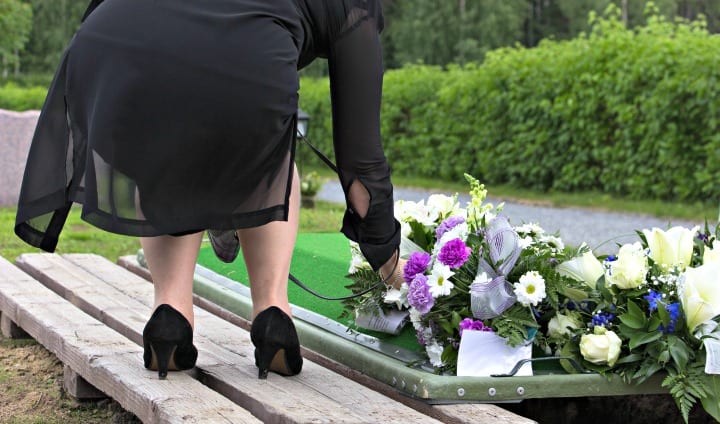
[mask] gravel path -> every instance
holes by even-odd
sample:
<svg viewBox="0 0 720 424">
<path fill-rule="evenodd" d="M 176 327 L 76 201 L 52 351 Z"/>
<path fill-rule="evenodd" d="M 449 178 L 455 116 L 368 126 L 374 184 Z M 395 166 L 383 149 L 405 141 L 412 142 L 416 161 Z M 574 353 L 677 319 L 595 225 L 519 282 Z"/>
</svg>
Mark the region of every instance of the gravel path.
<svg viewBox="0 0 720 424">
<path fill-rule="evenodd" d="M 597 211 L 579 208 L 558 208 L 516 203 L 505 202 L 504 213 L 515 226 L 525 223 L 537 223 L 548 233 L 558 233 L 566 245 L 576 246 L 585 241 L 596 254 L 608 254 L 617 252 L 617 244 L 638 241 L 635 231 L 647 228 L 657 227 L 663 229 L 678 225 L 689 227 L 703 224 L 702 222 L 680 221 L 669 221 L 646 215 Z M 344 197 L 339 184 L 334 182 L 325 183 L 318 195 L 319 200 L 344 203 Z M 431 193 L 423 190 L 399 188 L 395 187 L 395 199 L 417 201 L 427 198 Z M 461 194 L 459 199 L 462 206 L 469 201 L 469 196 Z M 489 197 L 487 201 L 497 206 L 501 201 Z M 438 191 L 437 193 L 452 195 L 456 193 Z"/>
</svg>

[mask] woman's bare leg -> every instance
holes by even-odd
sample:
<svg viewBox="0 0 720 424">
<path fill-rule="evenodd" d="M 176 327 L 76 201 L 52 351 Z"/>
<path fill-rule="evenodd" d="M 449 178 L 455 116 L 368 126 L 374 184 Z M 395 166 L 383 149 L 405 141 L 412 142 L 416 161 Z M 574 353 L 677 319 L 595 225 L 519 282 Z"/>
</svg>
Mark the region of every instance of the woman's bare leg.
<svg viewBox="0 0 720 424">
<path fill-rule="evenodd" d="M 154 309 L 161 304 L 168 304 L 180 312 L 194 328 L 193 300 L 192 291 L 194 271 L 202 238 L 202 232 L 178 237 L 166 235 L 155 237 L 141 237 L 141 243 L 154 285 Z"/>
<path fill-rule="evenodd" d="M 238 234 L 248 272 L 251 288 L 251 295 L 253 306 L 253 317 L 271 306 L 277 306 L 287 314 L 291 315 L 287 292 L 288 286 L 288 277 L 292 255 L 297 235 L 300 200 L 299 177 L 295 167 L 289 203 L 289 210 L 288 221 L 274 221 L 263 226 L 238 230 Z"/>
</svg>

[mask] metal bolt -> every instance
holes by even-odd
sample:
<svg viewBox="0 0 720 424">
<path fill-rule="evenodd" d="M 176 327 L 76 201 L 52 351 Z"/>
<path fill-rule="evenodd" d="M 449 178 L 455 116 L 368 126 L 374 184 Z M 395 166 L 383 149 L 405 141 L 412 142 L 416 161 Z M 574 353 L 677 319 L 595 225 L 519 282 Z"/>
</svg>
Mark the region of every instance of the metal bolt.
<svg viewBox="0 0 720 424">
<path fill-rule="evenodd" d="M 521 387 L 518 387 L 516 391 L 517 391 L 517 394 L 522 396 L 523 394 L 524 396 L 525 391 L 524 387 L 520 386 Z"/>
<path fill-rule="evenodd" d="M 458 396 L 463 397 L 465 393 L 465 392 L 464 388 L 458 388 L 457 392 Z"/>
<path fill-rule="evenodd" d="M 494 388 L 489 388 L 488 391 L 488 395 L 491 396 L 495 396 L 496 394 L 496 389 Z"/>
</svg>

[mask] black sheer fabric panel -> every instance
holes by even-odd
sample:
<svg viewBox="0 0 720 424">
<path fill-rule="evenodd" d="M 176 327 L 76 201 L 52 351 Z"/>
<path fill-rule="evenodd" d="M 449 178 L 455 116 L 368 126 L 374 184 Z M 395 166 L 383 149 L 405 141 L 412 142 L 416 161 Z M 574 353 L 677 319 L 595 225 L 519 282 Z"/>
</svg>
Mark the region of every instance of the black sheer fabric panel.
<svg viewBox="0 0 720 424">
<path fill-rule="evenodd" d="M 361 2 L 353 2 L 353 9 L 347 14 L 348 20 L 338 27 L 339 33 L 335 42 L 331 44 L 328 57 L 330 74 L 333 120 L 334 148 L 340 179 L 348 201 L 348 209 L 344 216 L 342 232 L 349 238 L 359 243 L 361 250 L 373 268 L 377 269 L 390 258 L 399 244 L 400 236 L 400 227 L 393 215 L 394 202 L 389 167 L 383 152 L 380 133 L 380 109 L 383 73 L 381 48 L 378 34 L 381 28 L 377 17 L 368 15 L 368 10 L 356 6 Z M 371 196 L 366 216 L 362 216 L 356 211 L 365 209 L 364 205 L 359 205 L 360 200 L 347 196 L 351 186 L 356 181 L 361 183 Z"/>
<path fill-rule="evenodd" d="M 276 220 L 286 220 L 293 168 L 299 68 L 319 57 L 329 58 L 336 158 L 345 195 L 354 182 L 361 183 L 371 199 L 349 199 L 342 232 L 359 243 L 374 269 L 388 260 L 399 243 L 399 225 L 394 219 L 390 172 L 382 150 L 379 128 L 382 65 L 378 33 L 383 27 L 379 0 L 94 0 L 78 32 L 72 39 L 47 96 L 30 150 L 16 218 L 16 233 L 30 244 L 53 252 L 72 202 L 83 204 L 82 219 L 108 231 L 135 236 L 175 235 L 208 228 L 221 230 L 254 227 Z M 353 210 L 368 211 L 361 217 Z"/>
</svg>

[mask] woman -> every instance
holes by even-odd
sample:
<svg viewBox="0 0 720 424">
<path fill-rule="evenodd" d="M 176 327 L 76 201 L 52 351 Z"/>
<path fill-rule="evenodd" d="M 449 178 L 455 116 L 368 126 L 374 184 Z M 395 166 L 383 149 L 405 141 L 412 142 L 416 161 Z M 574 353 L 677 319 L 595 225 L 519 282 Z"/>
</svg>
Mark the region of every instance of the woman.
<svg viewBox="0 0 720 424">
<path fill-rule="evenodd" d="M 348 206 L 343 222 L 343 234 L 360 245 L 371 265 L 385 275 L 396 273 L 399 225 L 393 217 L 392 186 L 380 139 L 379 114 L 382 80 L 381 49 L 378 36 L 383 24 L 379 0 L 94 0 L 62 59 L 41 114 L 28 158 L 16 219 L 15 233 L 31 245 L 53 252 L 72 202 L 83 203 L 83 219 L 107 231 L 140 237 L 155 287 L 155 309 L 144 330 L 145 367 L 157 371 L 163 379 L 169 370 L 193 368 L 198 353 L 193 344 L 192 280 L 203 229 L 237 232 L 249 273 L 254 317 L 251 332 L 260 379 L 270 371 L 292 376 L 301 371 L 302 359 L 287 297 L 287 278 L 297 231 L 299 204 L 298 176 L 294 164 L 296 113 L 298 102 L 298 71 L 319 56 L 329 59 L 335 155 Z"/>
</svg>

